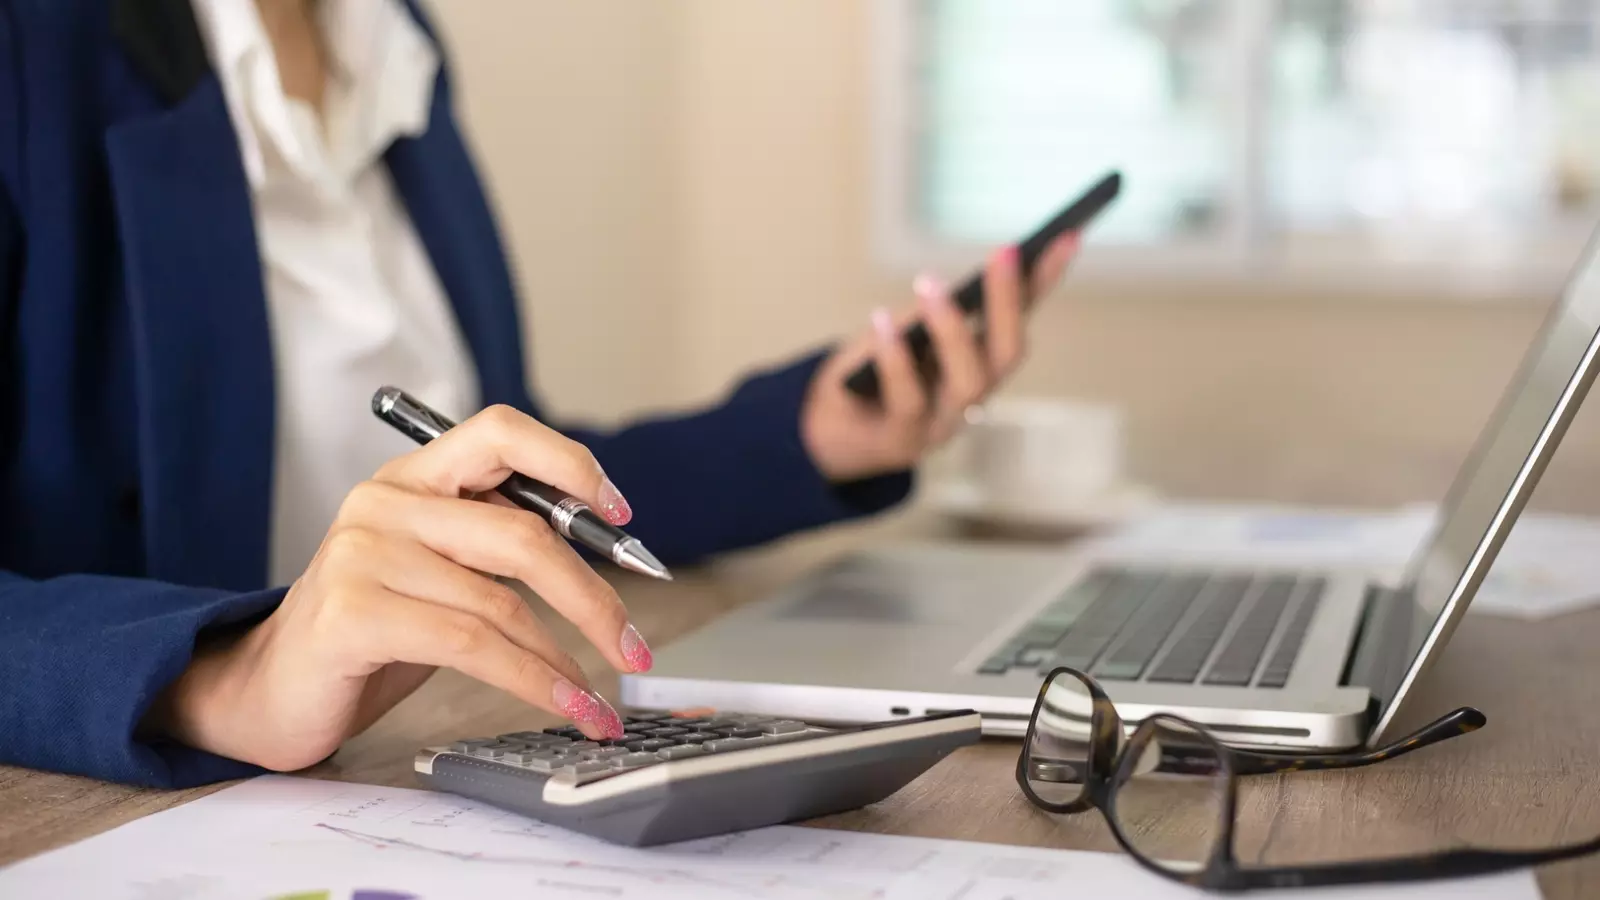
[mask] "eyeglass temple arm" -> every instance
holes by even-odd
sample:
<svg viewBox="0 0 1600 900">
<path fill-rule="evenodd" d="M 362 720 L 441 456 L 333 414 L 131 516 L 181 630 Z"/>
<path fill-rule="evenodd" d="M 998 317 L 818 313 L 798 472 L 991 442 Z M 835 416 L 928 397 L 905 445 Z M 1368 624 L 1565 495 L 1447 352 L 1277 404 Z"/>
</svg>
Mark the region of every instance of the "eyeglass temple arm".
<svg viewBox="0 0 1600 900">
<path fill-rule="evenodd" d="M 1461 707 L 1409 735 L 1381 748 L 1361 754 L 1298 755 L 1265 753 L 1231 748 L 1236 773 L 1244 775 L 1291 771 L 1319 770 L 1361 767 L 1397 757 L 1436 743 L 1480 729 L 1487 723 L 1485 715 L 1473 707 Z"/>
<path fill-rule="evenodd" d="M 1415 857 L 1342 863 L 1319 866 L 1265 869 L 1236 868 L 1227 880 L 1233 888 L 1314 887 L 1347 884 L 1462 878 L 1545 864 L 1587 855 L 1600 849 L 1600 837 L 1588 841 L 1543 850 L 1515 851 L 1461 849 Z"/>
</svg>

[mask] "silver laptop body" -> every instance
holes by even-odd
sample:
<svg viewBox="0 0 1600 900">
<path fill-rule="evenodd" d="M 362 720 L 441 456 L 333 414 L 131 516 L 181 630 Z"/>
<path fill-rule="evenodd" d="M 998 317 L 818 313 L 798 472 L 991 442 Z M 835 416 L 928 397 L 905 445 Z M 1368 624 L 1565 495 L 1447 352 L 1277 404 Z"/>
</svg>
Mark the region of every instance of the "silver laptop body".
<svg viewBox="0 0 1600 900">
<path fill-rule="evenodd" d="M 1265 748 L 1340 749 L 1380 742 L 1405 695 L 1448 640 L 1594 379 L 1600 335 L 1600 266 L 1592 236 L 1573 275 L 1442 503 L 1434 531 L 1404 570 L 1229 566 L 1205 559 L 1116 557 L 1103 551 L 961 543 L 900 544 L 855 552 L 659 650 L 652 672 L 623 677 L 622 702 L 645 709 L 708 706 L 817 721 L 878 721 L 966 707 L 982 712 L 986 734 L 1021 736 L 1045 671 L 1063 663 L 1091 672 L 1102 683 L 1130 725 L 1154 711 L 1175 712 L 1208 725 L 1233 744 Z"/>
</svg>

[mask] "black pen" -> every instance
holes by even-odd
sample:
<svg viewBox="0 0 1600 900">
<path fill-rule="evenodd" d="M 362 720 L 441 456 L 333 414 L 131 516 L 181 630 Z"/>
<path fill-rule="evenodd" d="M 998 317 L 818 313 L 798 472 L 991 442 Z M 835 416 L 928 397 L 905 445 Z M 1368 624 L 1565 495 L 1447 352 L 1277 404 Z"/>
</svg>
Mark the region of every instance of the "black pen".
<svg viewBox="0 0 1600 900">
<path fill-rule="evenodd" d="M 594 513 L 586 503 L 556 488 L 519 473 L 514 473 L 497 487 L 498 492 L 520 507 L 539 514 L 560 534 L 581 543 L 626 569 L 664 580 L 672 580 L 669 571 L 637 540 Z M 381 419 L 420 444 L 427 444 L 456 424 L 398 388 L 386 386 L 376 391 L 372 400 L 372 411 Z"/>
</svg>

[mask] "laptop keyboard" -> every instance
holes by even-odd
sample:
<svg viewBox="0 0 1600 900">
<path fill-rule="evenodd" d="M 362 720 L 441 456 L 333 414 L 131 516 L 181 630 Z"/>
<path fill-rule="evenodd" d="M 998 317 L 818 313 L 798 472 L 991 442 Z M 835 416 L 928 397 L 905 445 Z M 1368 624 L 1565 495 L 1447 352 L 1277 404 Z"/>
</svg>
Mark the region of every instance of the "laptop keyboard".
<svg viewBox="0 0 1600 900">
<path fill-rule="evenodd" d="M 1326 586 L 1326 579 L 1316 576 L 1228 574 L 1102 566 L 1091 571 L 1023 627 L 978 669 L 981 674 L 1003 674 L 1020 668 L 1044 673 L 1057 666 L 1070 666 L 1108 681 L 1135 681 L 1277 688 L 1284 687 Z"/>
</svg>

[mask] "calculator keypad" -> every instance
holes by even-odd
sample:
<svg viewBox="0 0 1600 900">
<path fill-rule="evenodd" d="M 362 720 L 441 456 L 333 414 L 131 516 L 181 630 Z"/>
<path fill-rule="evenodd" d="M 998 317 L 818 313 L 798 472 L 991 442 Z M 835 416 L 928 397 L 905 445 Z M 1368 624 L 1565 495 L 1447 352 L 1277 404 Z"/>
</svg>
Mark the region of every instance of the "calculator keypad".
<svg viewBox="0 0 1600 900">
<path fill-rule="evenodd" d="M 625 733 L 617 739 L 591 741 L 573 726 L 507 733 L 495 737 L 460 740 L 450 744 L 447 751 L 548 775 L 571 772 L 581 783 L 672 760 L 728 752 L 832 734 L 829 729 L 796 720 L 761 716 L 739 715 L 677 717 L 665 714 L 623 717 Z"/>
</svg>

